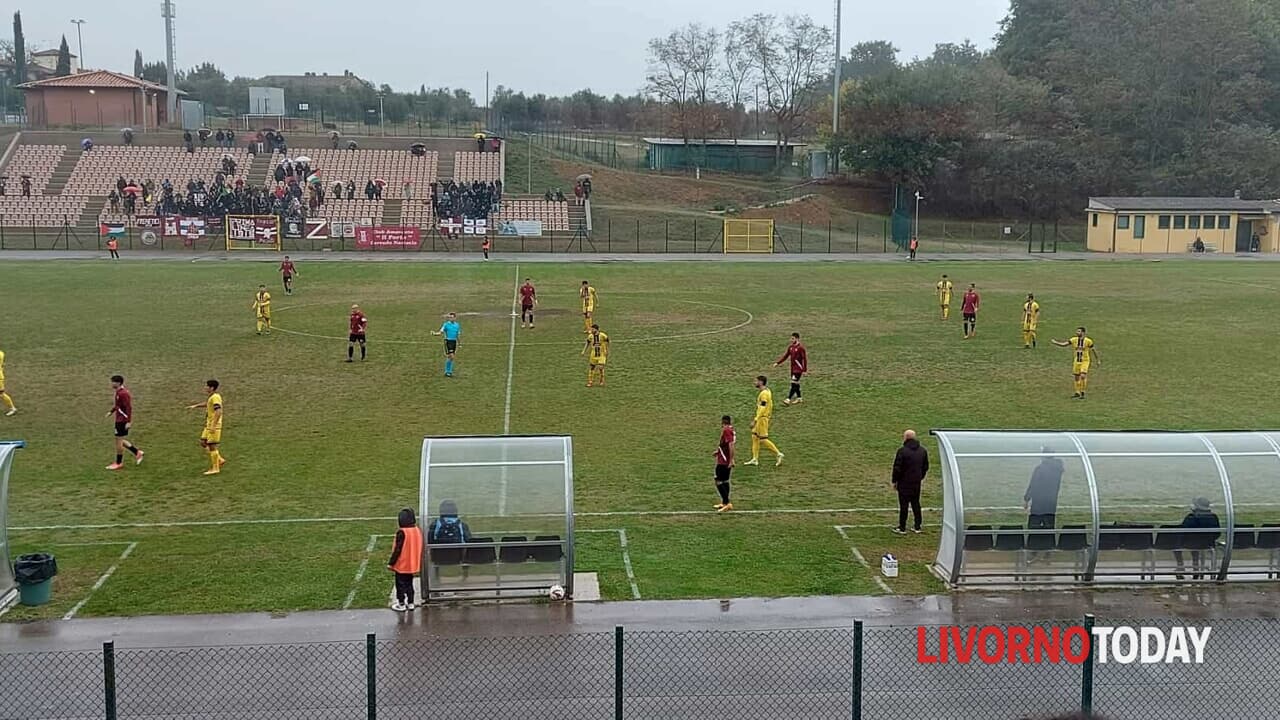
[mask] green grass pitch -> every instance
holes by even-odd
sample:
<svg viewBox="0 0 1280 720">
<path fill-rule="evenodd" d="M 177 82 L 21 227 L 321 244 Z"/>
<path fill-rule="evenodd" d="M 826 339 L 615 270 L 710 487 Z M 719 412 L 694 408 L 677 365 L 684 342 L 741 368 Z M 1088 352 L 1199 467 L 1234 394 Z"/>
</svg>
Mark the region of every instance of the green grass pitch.
<svg viewBox="0 0 1280 720">
<path fill-rule="evenodd" d="M 509 431 L 573 435 L 579 530 L 626 530 L 636 586 L 645 599 L 885 592 L 851 549 L 872 561 L 892 550 L 904 568 L 888 587 L 903 594 L 940 591 L 925 567 L 936 547 L 936 526 L 923 536 L 892 537 L 888 468 L 903 428 L 1272 428 L 1280 425 L 1272 395 L 1279 330 L 1268 319 L 1280 286 L 1270 265 L 1182 262 L 1156 263 L 634 263 L 599 265 L 482 263 L 301 263 L 295 296 L 281 293 L 272 262 L 5 263 L 0 343 L 19 415 L 0 419 L 0 437 L 28 441 L 13 465 L 10 517 L 13 527 L 78 526 L 10 532 L 14 551 L 52 550 L 62 568 L 50 607 L 12 610 L 4 620 L 62 616 L 87 597 L 78 615 L 336 609 L 354 589 L 354 607 L 379 607 L 389 587 L 383 538 L 361 583 L 353 580 L 371 536 L 393 533 L 396 510 L 416 503 L 419 446 L 424 435 L 499 434 L 503 431 L 513 290 L 517 276 L 534 278 L 542 303 L 536 330 L 516 329 Z M 738 467 L 733 480 L 738 510 L 870 509 L 838 513 L 713 513 L 712 457 L 721 413 L 734 414 L 745 456 L 755 374 L 768 373 L 780 401 L 787 389 L 784 368 L 771 368 L 793 330 L 802 333 L 812 361 L 803 406 L 777 408 L 772 435 L 788 457 L 784 466 Z M 599 322 L 615 341 L 607 388 L 586 389 L 576 289 L 587 278 L 600 290 Z M 148 452 L 145 464 L 112 474 L 102 469 L 112 460 L 109 375 L 123 372 L 136 397 L 135 441 Z M 203 416 L 185 405 L 201 400 L 204 379 L 219 378 L 226 401 L 225 472 L 209 479 L 196 442 Z M 607 599 L 633 597 L 616 532 L 579 534 L 577 570 L 598 572 Z M 962 342 L 958 317 L 939 322 L 931 286 L 944 271 L 961 287 L 976 281 L 984 299 L 977 339 Z M 1103 358 L 1085 402 L 1070 401 L 1069 352 L 1047 344 L 1085 323 Z M 456 378 L 443 378 L 441 342 L 428 334 L 448 310 L 460 312 L 463 331 Z M 356 301 L 370 316 L 369 362 L 345 365 L 346 311 Z M 1018 307 L 1028 290 L 1042 302 L 1041 347 L 1021 350 Z M 250 300 L 260 281 L 273 290 L 276 333 L 256 337 Z M 355 517 L 375 520 L 191 525 L 185 523 Z M 925 505 L 940 503 L 936 469 L 926 483 Z M 90 596 L 92 585 L 114 565 L 112 577 Z"/>
</svg>

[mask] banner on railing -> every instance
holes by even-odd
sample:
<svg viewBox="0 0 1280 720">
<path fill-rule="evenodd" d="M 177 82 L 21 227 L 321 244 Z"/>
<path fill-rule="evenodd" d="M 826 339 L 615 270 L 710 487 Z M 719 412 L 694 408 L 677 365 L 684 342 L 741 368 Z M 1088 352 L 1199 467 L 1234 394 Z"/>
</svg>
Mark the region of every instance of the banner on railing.
<svg viewBox="0 0 1280 720">
<path fill-rule="evenodd" d="M 141 229 L 150 229 L 157 230 L 161 228 L 161 217 L 153 215 L 138 215 L 134 217 L 134 226 Z"/>
<path fill-rule="evenodd" d="M 541 220 L 506 220 L 500 222 L 498 232 L 499 236 L 540 236 L 544 232 Z"/>
<path fill-rule="evenodd" d="M 278 219 L 274 216 L 227 216 L 226 221 L 226 235 L 229 241 L 250 241 L 265 245 L 276 245 L 278 229 Z"/>
<path fill-rule="evenodd" d="M 300 239 L 304 237 L 303 221 L 299 220 L 285 220 L 283 227 L 283 236 L 287 239 Z"/>
<path fill-rule="evenodd" d="M 484 218 L 472 219 L 474 218 L 465 218 L 463 221 L 463 234 L 468 235 L 488 235 L 488 221 Z"/>
<path fill-rule="evenodd" d="M 354 229 L 357 249 L 380 249 L 384 248 L 407 249 L 416 249 L 421 243 L 420 228 L 409 226 L 361 226 Z"/>
</svg>

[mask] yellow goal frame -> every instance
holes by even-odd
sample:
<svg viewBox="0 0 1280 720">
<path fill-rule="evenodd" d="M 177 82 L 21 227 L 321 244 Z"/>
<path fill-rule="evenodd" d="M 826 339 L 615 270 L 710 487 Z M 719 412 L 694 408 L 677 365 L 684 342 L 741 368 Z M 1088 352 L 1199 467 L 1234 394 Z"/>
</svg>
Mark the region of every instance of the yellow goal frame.
<svg viewBox="0 0 1280 720">
<path fill-rule="evenodd" d="M 723 222 L 722 244 L 724 253 L 773 253 L 775 237 L 774 219 L 730 219 L 726 218 Z"/>
</svg>

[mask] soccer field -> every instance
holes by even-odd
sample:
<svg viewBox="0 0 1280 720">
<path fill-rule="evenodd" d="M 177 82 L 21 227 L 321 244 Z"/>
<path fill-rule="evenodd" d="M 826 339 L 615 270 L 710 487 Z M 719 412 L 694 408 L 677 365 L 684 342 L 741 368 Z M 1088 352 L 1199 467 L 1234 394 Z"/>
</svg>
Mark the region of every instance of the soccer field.
<svg viewBox="0 0 1280 720">
<path fill-rule="evenodd" d="M 61 567 L 51 606 L 13 609 L 3 620 L 43 617 L 374 607 L 384 604 L 391 579 L 384 566 L 398 509 L 416 505 L 419 451 L 423 435 L 557 433 L 574 438 L 579 572 L 597 572 L 608 599 L 936 592 L 943 588 L 925 569 L 936 547 L 937 526 L 920 536 L 894 537 L 888 470 L 903 428 L 1275 428 L 1280 420 L 1271 392 L 1280 333 L 1268 319 L 1280 288 L 1272 266 L 1235 262 L 626 263 L 586 264 L 300 262 L 296 293 L 284 296 L 272 262 L 6 262 L 0 336 L 7 384 L 21 412 L 0 420 L 0 437 L 28 442 L 15 461 L 10 500 L 14 551 L 54 551 Z M 778 402 L 771 435 L 788 457 L 783 466 L 737 467 L 733 514 L 713 513 L 712 457 L 722 413 L 736 419 L 740 463 L 749 452 L 749 425 L 758 373 L 768 373 Z M 577 286 L 586 278 L 599 290 L 598 322 L 614 341 L 607 387 L 587 389 Z M 125 374 L 136 404 L 132 439 L 147 452 L 145 463 L 112 473 L 109 375 Z M 201 401 L 206 378 L 220 379 L 226 406 L 223 473 L 210 478 L 196 442 L 204 416 L 184 406 Z M 1046 342 L 1085 324 L 1101 355 L 1086 402 L 1071 401 L 1070 353 Z M 786 368 L 771 368 L 793 331 L 801 332 L 812 363 L 803 405 L 785 408 Z M 369 361 L 345 364 L 346 313 L 355 302 L 369 315 Z M 453 309 L 464 327 L 455 378 L 444 378 L 441 342 L 428 334 Z M 541 305 L 535 330 L 511 329 L 515 282 L 528 276 L 537 284 Z M 977 339 L 961 341 L 957 295 L 972 281 L 984 296 Z M 1019 305 L 1030 290 L 1042 304 L 1040 348 L 1021 350 Z M 273 292 L 276 331 L 255 336 L 251 299 L 259 282 Z M 950 322 L 939 321 L 931 287 L 944 271 L 956 282 L 957 300 Z M 900 557 L 902 576 L 881 584 L 877 559 L 887 551 Z M 926 481 L 925 506 L 940 504 L 937 462 Z"/>
</svg>

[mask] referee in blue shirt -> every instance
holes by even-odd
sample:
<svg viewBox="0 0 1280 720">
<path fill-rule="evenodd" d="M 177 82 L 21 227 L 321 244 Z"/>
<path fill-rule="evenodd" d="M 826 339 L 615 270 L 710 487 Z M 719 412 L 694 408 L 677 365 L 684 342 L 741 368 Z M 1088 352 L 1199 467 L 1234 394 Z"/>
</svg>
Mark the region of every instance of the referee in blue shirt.
<svg viewBox="0 0 1280 720">
<path fill-rule="evenodd" d="M 454 356 L 456 351 L 461 328 L 457 321 L 455 312 L 450 312 L 439 330 L 434 332 L 433 335 L 444 335 L 446 355 L 445 368 L 445 377 L 453 377 Z"/>
</svg>

